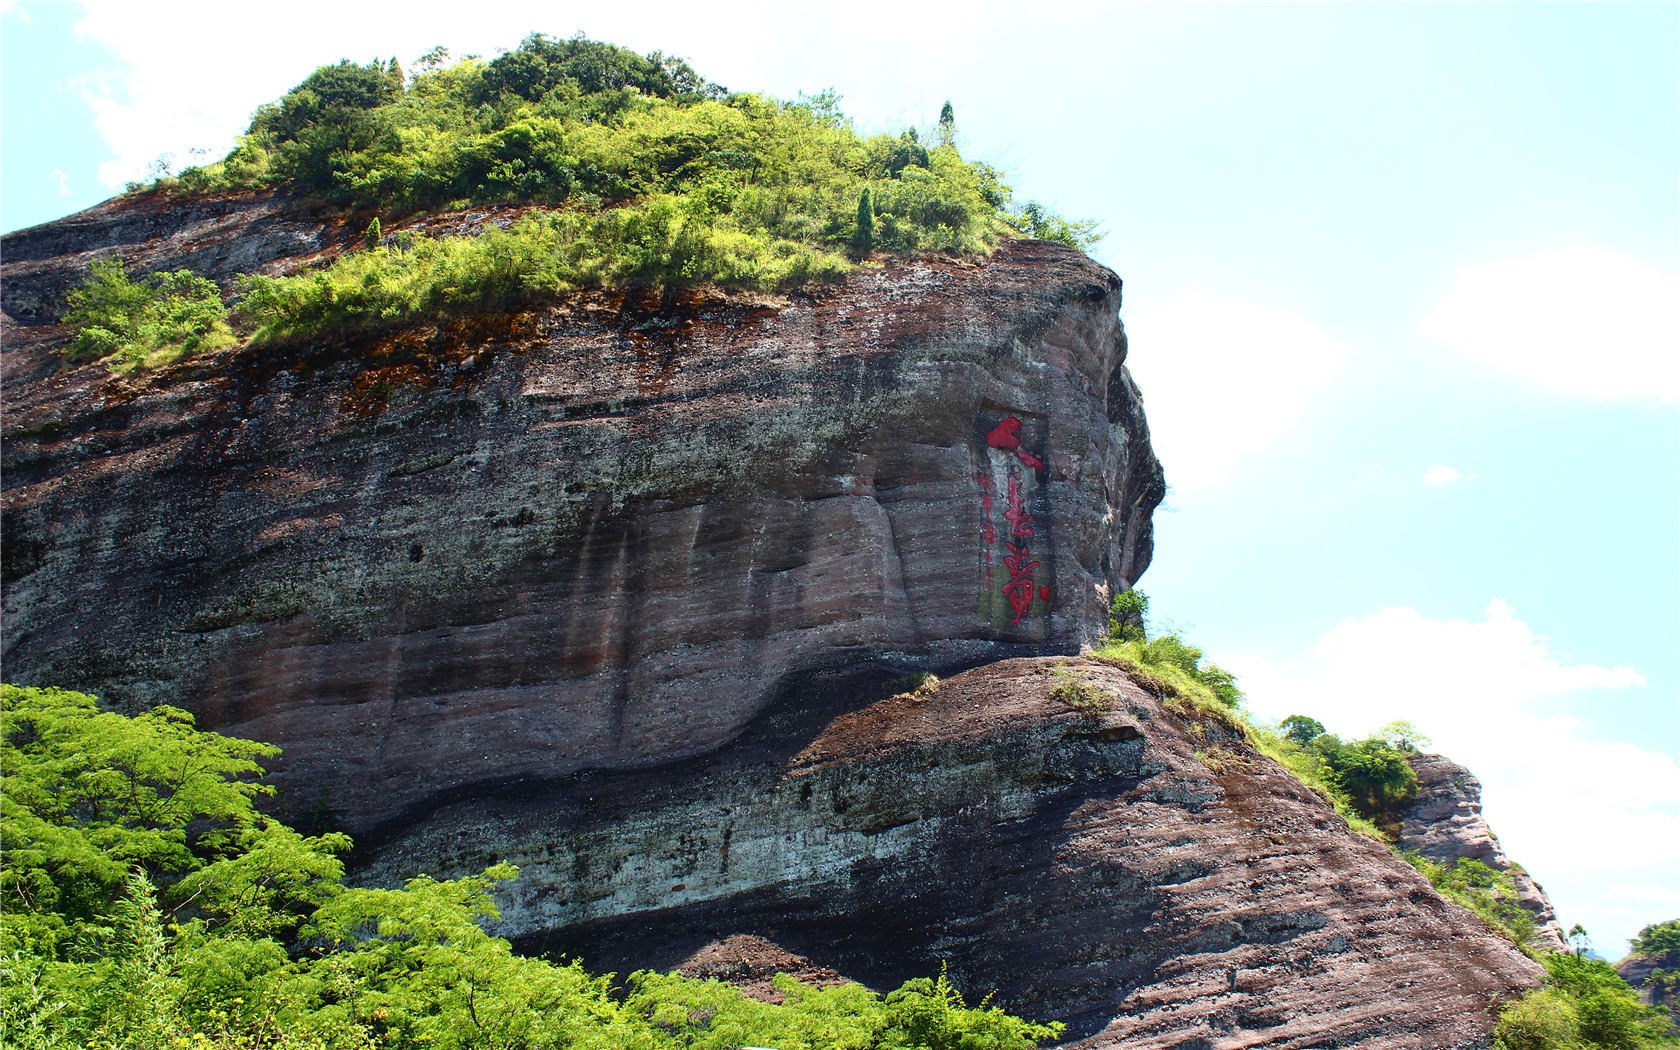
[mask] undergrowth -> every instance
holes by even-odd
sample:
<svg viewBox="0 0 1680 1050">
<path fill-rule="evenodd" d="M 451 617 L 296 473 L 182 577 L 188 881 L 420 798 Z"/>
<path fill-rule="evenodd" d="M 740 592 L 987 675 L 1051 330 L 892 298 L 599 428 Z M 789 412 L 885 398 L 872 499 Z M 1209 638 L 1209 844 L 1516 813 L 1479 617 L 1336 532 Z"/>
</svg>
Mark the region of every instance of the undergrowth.
<svg viewBox="0 0 1680 1050">
<path fill-rule="evenodd" d="M 64 350 L 72 358 L 95 358 L 105 360 L 117 371 L 168 364 L 190 353 L 219 349 L 237 342 L 217 285 L 186 270 L 150 275 L 139 280 L 132 279 L 119 259 L 93 262 L 88 280 L 68 295 L 69 309 L 64 321 L 76 332 Z"/>
<path fill-rule="evenodd" d="M 1556 952 L 1543 955 L 1540 960 L 1545 969 L 1541 987 L 1528 992 L 1501 1010 L 1492 1034 L 1494 1050 L 1649 1050 L 1680 1045 L 1666 1011 L 1642 1003 L 1611 964 L 1573 952 Z"/>
<path fill-rule="evenodd" d="M 1058 681 L 1049 691 L 1049 696 L 1084 714 L 1097 715 L 1109 710 L 1112 698 L 1105 690 L 1085 680 L 1075 672 L 1063 667 L 1055 667 L 1050 670 Z"/>
<path fill-rule="evenodd" d="M 924 701 L 933 697 L 941 686 L 941 680 L 935 675 L 929 672 L 918 672 L 910 675 L 895 679 L 888 683 L 888 687 L 893 693 L 891 699 L 902 700 Z"/>
</svg>

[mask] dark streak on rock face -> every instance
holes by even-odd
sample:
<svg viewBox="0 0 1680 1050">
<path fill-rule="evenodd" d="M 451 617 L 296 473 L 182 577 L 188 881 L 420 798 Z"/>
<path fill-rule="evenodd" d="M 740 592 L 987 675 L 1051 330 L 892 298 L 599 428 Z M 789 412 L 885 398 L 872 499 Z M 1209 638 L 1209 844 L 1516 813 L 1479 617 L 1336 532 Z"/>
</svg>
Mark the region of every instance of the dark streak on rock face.
<svg viewBox="0 0 1680 1050">
<path fill-rule="evenodd" d="M 1076 659 L 1065 663 L 1113 699 L 1104 714 L 1079 713 L 1050 698 L 1049 658 L 994 663 L 947 679 L 932 696 L 857 702 L 883 690 L 853 676 L 816 676 L 766 711 L 734 742 L 711 755 L 655 771 L 592 772 L 535 790 L 441 807 L 400 833 L 366 845 L 357 878 L 389 886 L 417 873 L 462 876 L 497 858 L 520 866 L 520 877 L 500 891 L 501 933 L 528 949 L 581 957 L 596 971 L 680 968 L 760 984 L 773 964 L 887 988 L 947 965 L 960 987 L 1017 1013 L 1067 1022 L 1077 1046 L 1464 1047 L 1485 1045 L 1490 1008 L 1530 984 L 1539 969 L 1377 843 L 1351 832 L 1325 803 L 1214 720 L 1176 714 L 1109 666 Z M 1217 772 L 1196 753 L 1218 748 Z"/>
<path fill-rule="evenodd" d="M 582 770 L 646 767 L 707 753 L 736 735 L 795 675 L 863 660 L 939 671 L 1023 652 L 1072 652 L 1105 633 L 1108 597 L 1149 565 L 1150 513 L 1165 491 L 1136 393 L 1125 371 L 1117 277 L 1075 252 L 1040 242 L 1011 242 L 983 262 L 936 261 L 856 272 L 846 286 L 788 298 L 692 294 L 655 302 L 600 292 L 521 315 L 417 326 L 369 337 L 236 351 L 141 378 L 57 367 L 51 351 L 62 290 L 102 252 L 151 270 L 195 264 L 224 280 L 239 268 L 281 272 L 342 249 L 357 232 L 345 215 L 309 213 L 273 194 L 218 201 L 123 200 L 6 239 L 6 337 L 5 390 L 6 667 L 9 680 L 84 689 L 129 709 L 166 701 L 197 711 L 203 727 L 280 743 L 289 811 L 314 804 L 323 784 L 346 827 L 362 832 L 483 786 L 551 780 Z M 981 521 L 977 440 L 1002 414 L 1033 420 L 1035 446 L 1008 469 L 1032 472 L 1035 569 L 1021 622 L 980 615 L 976 563 Z M 507 218 L 484 209 L 427 222 L 460 230 Z"/>
</svg>

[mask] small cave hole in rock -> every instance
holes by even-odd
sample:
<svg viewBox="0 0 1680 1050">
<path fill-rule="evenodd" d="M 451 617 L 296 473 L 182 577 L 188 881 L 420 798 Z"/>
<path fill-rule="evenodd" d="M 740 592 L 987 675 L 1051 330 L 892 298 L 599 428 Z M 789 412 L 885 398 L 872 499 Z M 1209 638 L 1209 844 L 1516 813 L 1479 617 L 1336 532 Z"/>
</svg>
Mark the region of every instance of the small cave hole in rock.
<svg viewBox="0 0 1680 1050">
<path fill-rule="evenodd" d="M 424 559 L 425 553 L 422 544 L 415 543 L 409 548 L 408 557 L 411 562 L 419 562 Z"/>
</svg>

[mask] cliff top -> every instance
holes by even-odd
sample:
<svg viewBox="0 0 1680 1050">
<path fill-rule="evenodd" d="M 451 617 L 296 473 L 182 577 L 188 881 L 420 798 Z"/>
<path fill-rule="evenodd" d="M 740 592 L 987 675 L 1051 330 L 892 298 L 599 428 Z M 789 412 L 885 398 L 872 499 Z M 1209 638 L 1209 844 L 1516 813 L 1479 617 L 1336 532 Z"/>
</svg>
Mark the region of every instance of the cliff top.
<svg viewBox="0 0 1680 1050">
<path fill-rule="evenodd" d="M 280 193 L 298 204 L 327 210 L 347 234 L 332 252 L 275 274 L 255 267 L 211 274 L 175 258 L 142 275 L 129 270 L 121 258 L 86 260 L 87 281 L 51 303 L 7 304 L 8 317 L 28 323 L 66 321 L 71 355 L 126 367 L 157 364 L 246 340 L 296 339 L 447 317 L 505 312 L 584 288 L 619 287 L 671 290 L 704 284 L 773 291 L 835 279 L 877 255 L 984 254 L 1002 237 L 1029 235 L 1081 248 L 1097 239 L 1091 223 L 1069 223 L 1032 202 L 1018 203 L 996 169 L 961 157 L 949 102 L 931 133 L 860 135 L 831 92 L 784 102 L 761 94 L 731 92 L 702 78 L 684 62 L 585 39 L 556 40 L 537 34 L 495 59 L 452 62 L 440 48 L 409 78 L 393 61 L 322 66 L 256 116 L 236 148 L 220 161 L 131 188 L 131 195 L 160 195 L 172 209 L 237 209 L 250 195 Z M 7 237 L 8 258 L 31 260 L 74 218 Z M 428 223 L 416 217 L 488 209 L 490 221 Z"/>
</svg>

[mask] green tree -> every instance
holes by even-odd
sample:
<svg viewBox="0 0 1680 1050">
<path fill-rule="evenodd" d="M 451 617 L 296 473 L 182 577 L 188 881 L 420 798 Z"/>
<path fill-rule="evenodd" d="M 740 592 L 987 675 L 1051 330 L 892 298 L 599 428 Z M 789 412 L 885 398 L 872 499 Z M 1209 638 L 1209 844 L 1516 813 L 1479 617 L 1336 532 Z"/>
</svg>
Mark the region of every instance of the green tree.
<svg viewBox="0 0 1680 1050">
<path fill-rule="evenodd" d="M 1378 730 L 1375 736 L 1396 750 L 1411 753 L 1418 752 L 1421 748 L 1429 746 L 1432 742 L 1430 738 L 1417 729 L 1410 721 L 1398 720 L 1389 723 Z"/>
<path fill-rule="evenodd" d="M 368 225 L 364 234 L 364 246 L 370 250 L 379 246 L 381 238 L 381 224 L 378 218 L 374 217 Z"/>
<path fill-rule="evenodd" d="M 1651 958 L 1657 958 L 1680 953 L 1680 918 L 1646 926 L 1630 942 L 1630 947 L 1634 953 Z"/>
<path fill-rule="evenodd" d="M 436 46 L 421 55 L 412 65 L 422 74 L 430 72 L 446 64 L 450 55 L 450 50 L 443 46 Z"/>
<path fill-rule="evenodd" d="M 1577 923 L 1571 927 L 1566 936 L 1574 948 L 1576 955 L 1584 957 L 1585 953 L 1591 949 L 1591 940 L 1587 930 L 1581 924 Z"/>
<path fill-rule="evenodd" d="M 875 215 L 870 188 L 864 187 L 859 197 L 856 213 L 855 230 L 852 241 L 851 248 L 853 257 L 860 260 L 868 257 L 873 250 L 875 237 Z"/>
<path fill-rule="evenodd" d="M 1121 592 L 1114 597 L 1111 607 L 1110 628 L 1112 638 L 1124 641 L 1146 641 L 1149 600 L 1145 593 L 1133 587 Z"/>
<path fill-rule="evenodd" d="M 1311 744 L 1320 754 L 1333 777 L 1361 813 L 1371 819 L 1392 814 L 1415 796 L 1417 780 L 1404 752 L 1375 736 L 1352 742 L 1344 742 L 1334 735 L 1326 733 L 1315 738 Z"/>
<path fill-rule="evenodd" d="M 0 860 L 0 1017 L 8 1046 L 28 1050 L 75 1046 L 130 1050 L 479 1050 L 731 1050 L 746 1045 L 908 1050 L 1029 1047 L 1061 1033 L 1060 1025 L 1035 1025 L 991 1007 L 967 1008 L 948 980 L 910 982 L 886 999 L 854 983 L 818 989 L 778 976 L 779 1005 L 750 999 L 732 986 L 670 974 L 635 973 L 621 998 L 610 978 L 516 954 L 482 925 L 498 917 L 491 890 L 517 873 L 505 864 L 459 880 L 411 879 L 402 889 L 344 888 L 339 855 L 351 845 L 345 835 L 306 837 L 253 809 L 263 759 L 275 749 L 196 730 L 185 713 L 162 707 L 131 718 L 98 710 L 93 698 L 59 689 L 0 687 L 0 792 L 5 840 Z"/>
<path fill-rule="evenodd" d="M 1301 715 L 1291 715 L 1283 720 L 1279 726 L 1286 738 L 1295 743 L 1304 746 L 1310 743 L 1327 731 L 1322 723 L 1310 717 Z"/>
</svg>

